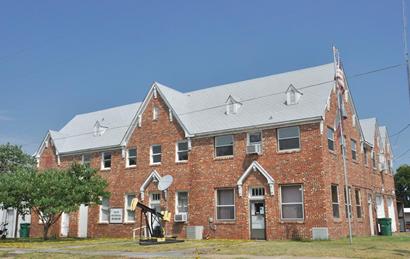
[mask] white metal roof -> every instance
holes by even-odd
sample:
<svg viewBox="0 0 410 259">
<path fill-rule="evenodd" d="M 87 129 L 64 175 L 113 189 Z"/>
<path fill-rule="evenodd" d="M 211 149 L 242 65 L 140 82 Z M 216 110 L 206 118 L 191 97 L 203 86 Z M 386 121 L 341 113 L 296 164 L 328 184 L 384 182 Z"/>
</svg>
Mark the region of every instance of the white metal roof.
<svg viewBox="0 0 410 259">
<path fill-rule="evenodd" d="M 377 123 L 376 118 L 369 118 L 365 119 L 360 119 L 360 125 L 361 125 L 364 137 L 365 140 L 369 143 L 374 146 L 375 133 L 376 131 Z"/>
<path fill-rule="evenodd" d="M 77 115 L 71 120 L 59 131 L 49 131 L 50 135 L 56 147 L 59 154 L 75 152 L 83 150 L 96 149 L 100 148 L 118 146 L 121 142 L 132 120 L 140 105 L 140 102 L 131 104 L 115 107 L 94 112 Z M 107 128 L 103 134 L 96 136 L 94 133 L 94 126 L 98 120 L 101 125 Z"/>
<path fill-rule="evenodd" d="M 182 93 L 163 85 L 157 83 L 158 88 L 168 101 L 190 134 L 196 135 L 236 129 L 309 119 L 323 116 L 327 101 L 334 84 L 334 63 L 323 65 L 265 77 L 228 84 L 186 93 Z M 286 105 L 286 91 L 290 84 L 304 94 L 296 105 Z M 226 101 L 229 96 L 239 100 L 242 105 L 236 114 L 226 114 Z"/>
<path fill-rule="evenodd" d="M 158 83 L 153 83 L 173 111 L 182 125 L 189 135 L 194 136 L 247 128 L 319 119 L 323 116 L 327 102 L 334 84 L 334 63 L 327 64 L 269 76 L 207 88 L 200 90 L 184 93 Z M 103 148 L 118 147 L 129 130 L 130 125 L 140 109 L 141 103 L 134 103 L 126 105 L 84 114 L 77 115 L 59 131 L 48 131 L 55 144 L 59 154 L 63 154 Z M 286 105 L 286 91 L 291 84 L 303 94 L 298 103 L 293 105 Z M 236 114 L 226 114 L 226 101 L 229 96 L 241 101 L 241 106 Z M 94 136 L 94 126 L 97 122 L 108 129 L 100 136 Z M 149 101 L 147 97 L 144 102 Z"/>
</svg>

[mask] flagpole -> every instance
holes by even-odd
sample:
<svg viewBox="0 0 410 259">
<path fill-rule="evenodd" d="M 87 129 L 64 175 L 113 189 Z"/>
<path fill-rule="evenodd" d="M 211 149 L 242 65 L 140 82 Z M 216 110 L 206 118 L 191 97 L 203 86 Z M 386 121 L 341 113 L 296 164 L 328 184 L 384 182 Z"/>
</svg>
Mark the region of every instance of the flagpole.
<svg viewBox="0 0 410 259">
<path fill-rule="evenodd" d="M 343 119 L 341 106 L 339 100 L 339 98 L 343 98 L 344 97 L 340 97 L 340 89 L 336 78 L 335 82 L 337 93 L 338 112 L 339 120 L 340 133 L 342 142 L 342 146 L 343 168 L 344 174 L 345 190 L 345 194 L 347 205 L 348 222 L 349 232 L 349 243 L 352 244 L 352 235 L 351 214 L 351 199 L 350 194 L 348 186 L 348 178 L 347 171 L 346 158 L 345 141 L 343 131 Z M 335 73 L 335 78 L 336 76 L 337 69 L 340 65 L 340 58 L 338 54 L 336 54 L 337 51 L 334 45 L 333 48 L 334 61 Z"/>
</svg>

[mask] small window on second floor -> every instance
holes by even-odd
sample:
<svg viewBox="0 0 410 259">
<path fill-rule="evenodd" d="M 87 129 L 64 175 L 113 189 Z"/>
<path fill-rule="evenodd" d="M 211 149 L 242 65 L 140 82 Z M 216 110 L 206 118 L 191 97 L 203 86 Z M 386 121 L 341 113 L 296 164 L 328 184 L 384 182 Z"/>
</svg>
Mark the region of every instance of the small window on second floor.
<svg viewBox="0 0 410 259">
<path fill-rule="evenodd" d="M 159 108 L 156 106 L 154 106 L 153 109 L 153 120 L 158 120 L 159 116 Z"/>
<path fill-rule="evenodd" d="M 127 152 L 126 166 L 128 167 L 132 167 L 136 166 L 137 160 L 137 149 L 135 148 L 131 148 L 133 149 L 128 149 Z"/>
<path fill-rule="evenodd" d="M 277 133 L 278 139 L 278 146 L 280 151 L 285 150 L 299 149 L 300 147 L 300 131 L 298 126 L 294 126 L 296 127 L 279 128 Z"/>
<path fill-rule="evenodd" d="M 103 152 L 101 158 L 102 158 L 101 165 L 101 169 L 110 169 L 111 167 L 111 152 Z"/>
<path fill-rule="evenodd" d="M 355 140 L 351 140 L 351 145 L 352 159 L 355 160 L 357 159 L 357 153 L 356 146 L 356 142 Z"/>
<path fill-rule="evenodd" d="M 330 150 L 334 151 L 334 130 L 332 128 L 328 128 L 327 131 L 328 148 Z"/>
<path fill-rule="evenodd" d="M 257 144 L 261 144 L 262 142 L 262 133 L 260 132 L 251 132 L 253 133 L 248 133 L 248 145 Z"/>
<path fill-rule="evenodd" d="M 160 164 L 161 162 L 162 151 L 161 150 L 161 145 L 155 144 L 151 146 L 151 159 L 150 163 L 153 164 Z"/>
<path fill-rule="evenodd" d="M 83 154 L 82 157 L 82 164 L 89 167 L 91 166 L 91 154 Z"/>
<path fill-rule="evenodd" d="M 234 138 L 233 140 L 233 135 L 227 135 L 223 136 L 219 136 L 215 137 L 215 155 L 216 157 L 227 156 L 232 156 L 233 154 L 233 144 Z"/>
<path fill-rule="evenodd" d="M 177 142 L 176 147 L 177 151 L 177 155 L 176 156 L 177 162 L 183 161 L 187 161 L 188 159 L 188 141 L 184 140 L 182 141 Z"/>
</svg>

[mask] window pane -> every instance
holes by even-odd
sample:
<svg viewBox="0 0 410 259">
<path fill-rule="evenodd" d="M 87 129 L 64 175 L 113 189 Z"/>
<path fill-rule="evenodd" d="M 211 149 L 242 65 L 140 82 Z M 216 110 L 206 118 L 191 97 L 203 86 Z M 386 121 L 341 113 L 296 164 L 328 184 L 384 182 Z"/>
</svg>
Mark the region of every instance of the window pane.
<svg viewBox="0 0 410 259">
<path fill-rule="evenodd" d="M 135 212 L 130 210 L 127 210 L 127 220 L 130 221 L 134 221 L 135 219 Z"/>
<path fill-rule="evenodd" d="M 188 210 L 188 193 L 186 192 L 178 192 L 178 205 L 177 203 L 178 211 L 179 213 L 183 212 L 187 212 Z"/>
<path fill-rule="evenodd" d="M 234 208 L 233 206 L 231 207 L 218 207 L 217 210 L 217 218 L 220 219 L 226 219 L 233 220 L 234 218 Z"/>
<path fill-rule="evenodd" d="M 180 161 L 184 161 L 188 160 L 188 152 L 186 151 L 182 151 L 184 152 L 178 152 L 178 160 Z"/>
<path fill-rule="evenodd" d="M 131 157 L 135 157 L 136 155 L 136 149 L 129 149 L 128 152 L 128 156 Z"/>
<path fill-rule="evenodd" d="M 107 198 L 102 198 L 102 205 L 101 203 L 102 209 L 108 209 L 109 207 L 109 199 Z"/>
<path fill-rule="evenodd" d="M 179 142 L 178 145 L 178 151 L 181 151 L 188 150 L 188 142 L 184 142 L 186 141 L 183 142 Z"/>
<path fill-rule="evenodd" d="M 217 193 L 217 205 L 234 205 L 234 192 L 232 189 L 228 189 L 226 190 L 218 190 Z"/>
<path fill-rule="evenodd" d="M 220 146 L 233 145 L 233 136 L 231 135 L 224 135 L 226 136 L 221 136 L 215 137 L 215 140 L 216 146 Z"/>
<path fill-rule="evenodd" d="M 161 153 L 161 145 L 153 145 L 152 148 L 152 153 L 154 154 Z"/>
<path fill-rule="evenodd" d="M 330 128 L 328 128 L 327 134 L 327 138 L 333 140 L 334 140 L 334 130 Z"/>
<path fill-rule="evenodd" d="M 283 186 L 281 187 L 282 193 L 281 198 L 282 196 L 282 203 L 297 202 L 302 202 L 302 194 L 301 187 L 300 185 L 297 185 L 293 186 Z"/>
<path fill-rule="evenodd" d="M 161 161 L 161 154 L 157 154 L 159 155 L 153 155 L 153 163 L 160 163 Z"/>
<path fill-rule="evenodd" d="M 216 156 L 226 156 L 233 155 L 233 146 L 225 146 L 223 147 L 217 147 L 216 150 Z"/>
<path fill-rule="evenodd" d="M 136 158 L 129 158 L 128 160 L 130 161 L 128 162 L 130 166 L 132 165 L 136 165 Z"/>
<path fill-rule="evenodd" d="M 285 138 L 299 138 L 299 128 L 297 127 L 289 127 L 287 128 L 279 128 L 278 131 L 278 135 L 280 139 Z"/>
<path fill-rule="evenodd" d="M 105 160 L 104 163 L 104 168 L 110 168 L 111 166 L 111 160 Z"/>
<path fill-rule="evenodd" d="M 302 219 L 303 217 L 303 209 L 302 204 L 292 204 L 286 205 L 282 205 L 282 218 L 295 219 Z"/>
<path fill-rule="evenodd" d="M 135 197 L 135 195 L 127 195 L 127 208 L 130 208 L 131 206 L 132 201 Z"/>
<path fill-rule="evenodd" d="M 259 132 L 257 133 L 253 133 L 249 134 L 249 142 L 252 143 L 260 143 L 261 141 L 261 133 Z"/>
<path fill-rule="evenodd" d="M 328 149 L 334 151 L 334 141 L 329 139 L 328 140 Z"/>
<path fill-rule="evenodd" d="M 111 153 L 107 152 L 105 152 L 104 155 L 104 160 L 110 160 L 111 158 Z"/>
<path fill-rule="evenodd" d="M 279 146 L 280 150 L 293 149 L 298 149 L 299 147 L 299 139 L 297 138 L 293 138 L 295 139 L 289 139 L 279 140 Z"/>
<path fill-rule="evenodd" d="M 334 204 L 332 205 L 333 213 L 333 217 L 338 218 L 340 217 L 339 210 L 339 206 L 338 204 Z"/>
<path fill-rule="evenodd" d="M 332 187 L 331 185 L 332 197 L 332 202 L 338 203 L 338 197 L 337 186 L 333 185 Z"/>
</svg>

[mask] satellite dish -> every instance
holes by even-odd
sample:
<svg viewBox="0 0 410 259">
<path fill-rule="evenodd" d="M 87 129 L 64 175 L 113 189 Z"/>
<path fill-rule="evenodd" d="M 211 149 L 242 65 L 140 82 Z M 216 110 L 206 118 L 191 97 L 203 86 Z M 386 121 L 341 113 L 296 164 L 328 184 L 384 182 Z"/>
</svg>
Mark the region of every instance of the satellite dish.
<svg viewBox="0 0 410 259">
<path fill-rule="evenodd" d="M 162 177 L 158 184 L 158 189 L 161 191 L 163 191 L 169 188 L 173 181 L 173 177 L 171 175 L 167 175 L 163 177 Z"/>
</svg>

